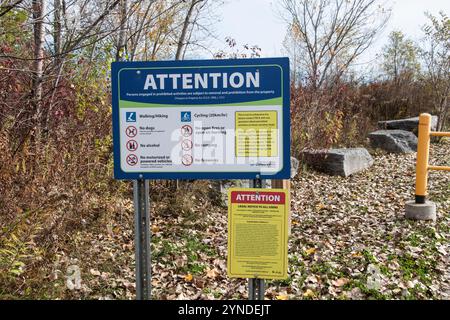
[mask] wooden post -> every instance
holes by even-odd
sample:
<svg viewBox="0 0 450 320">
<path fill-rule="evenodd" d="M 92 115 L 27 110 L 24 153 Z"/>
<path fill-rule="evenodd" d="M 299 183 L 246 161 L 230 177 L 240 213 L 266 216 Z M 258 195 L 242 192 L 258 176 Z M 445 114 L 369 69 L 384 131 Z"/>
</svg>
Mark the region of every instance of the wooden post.
<svg viewBox="0 0 450 320">
<path fill-rule="evenodd" d="M 290 193 L 290 180 L 271 180 L 271 188 L 278 189 L 287 189 Z M 288 229 L 288 234 L 291 235 L 291 224 L 292 226 L 291 219 L 291 211 L 290 204 L 289 202 L 289 206 Z"/>
</svg>

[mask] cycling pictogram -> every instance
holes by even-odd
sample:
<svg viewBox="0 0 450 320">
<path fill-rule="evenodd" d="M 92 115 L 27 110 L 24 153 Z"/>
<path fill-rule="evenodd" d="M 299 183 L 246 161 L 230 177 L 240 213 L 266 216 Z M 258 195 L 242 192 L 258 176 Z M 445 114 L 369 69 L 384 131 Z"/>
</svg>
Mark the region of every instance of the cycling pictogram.
<svg viewBox="0 0 450 320">
<path fill-rule="evenodd" d="M 129 140 L 128 142 L 127 140 L 126 146 L 129 151 L 136 151 L 138 148 L 138 143 L 134 140 Z"/>
<path fill-rule="evenodd" d="M 132 138 L 136 136 L 137 134 L 137 128 L 133 126 L 128 126 L 125 131 L 126 135 L 130 138 Z"/>
<path fill-rule="evenodd" d="M 131 166 L 135 166 L 138 162 L 138 157 L 136 155 L 132 154 L 131 154 L 127 156 L 126 159 L 127 164 Z"/>
<path fill-rule="evenodd" d="M 192 135 L 193 130 L 191 126 L 189 125 L 184 125 L 183 127 L 182 125 L 181 132 L 184 137 L 188 137 Z"/>
</svg>

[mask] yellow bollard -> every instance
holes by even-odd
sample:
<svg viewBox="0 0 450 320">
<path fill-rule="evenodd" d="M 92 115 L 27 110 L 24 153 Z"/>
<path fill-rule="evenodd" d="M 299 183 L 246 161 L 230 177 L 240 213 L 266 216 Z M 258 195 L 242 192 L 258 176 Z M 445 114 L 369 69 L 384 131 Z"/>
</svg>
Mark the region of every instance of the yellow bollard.
<svg viewBox="0 0 450 320">
<path fill-rule="evenodd" d="M 424 204 L 426 200 L 427 192 L 428 169 L 429 157 L 430 138 L 431 126 L 431 115 L 426 113 L 422 113 L 419 118 L 418 142 L 417 151 L 416 174 L 416 183 L 415 198 L 415 202 L 419 204 Z"/>
</svg>

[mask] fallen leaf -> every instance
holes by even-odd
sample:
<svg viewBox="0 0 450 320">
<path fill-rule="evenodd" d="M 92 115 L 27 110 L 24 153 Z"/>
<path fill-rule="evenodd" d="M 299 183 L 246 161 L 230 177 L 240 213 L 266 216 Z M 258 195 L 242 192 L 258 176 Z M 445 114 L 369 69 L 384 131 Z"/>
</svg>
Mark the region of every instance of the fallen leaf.
<svg viewBox="0 0 450 320">
<path fill-rule="evenodd" d="M 154 225 L 152 225 L 151 229 L 152 233 L 156 233 L 160 231 L 160 228 L 158 226 Z"/>
<path fill-rule="evenodd" d="M 288 295 L 277 295 L 276 298 L 276 300 L 288 300 L 289 296 L 288 298 Z"/>
<path fill-rule="evenodd" d="M 310 289 L 308 289 L 303 293 L 303 297 L 304 297 L 308 298 L 313 297 L 315 296 L 314 292 Z"/>
<path fill-rule="evenodd" d="M 315 253 L 316 252 L 316 248 L 312 248 L 305 250 L 306 255 L 308 255 L 308 256 Z"/>
<path fill-rule="evenodd" d="M 319 211 L 324 209 L 327 207 L 322 203 L 318 203 L 320 204 L 316 205 L 316 209 Z"/>
<path fill-rule="evenodd" d="M 95 276 L 100 276 L 101 274 L 101 272 L 97 270 L 93 269 L 90 269 L 90 273 Z"/>
<path fill-rule="evenodd" d="M 188 282 L 190 282 L 194 279 L 193 278 L 192 274 L 188 273 L 190 274 L 185 275 L 184 280 Z"/>
<path fill-rule="evenodd" d="M 332 284 L 337 287 L 341 287 L 348 283 L 350 280 L 346 278 L 342 278 L 332 281 Z"/>
<path fill-rule="evenodd" d="M 218 270 L 215 268 L 207 270 L 206 275 L 208 278 L 212 278 L 212 279 L 216 278 L 219 274 Z"/>
</svg>

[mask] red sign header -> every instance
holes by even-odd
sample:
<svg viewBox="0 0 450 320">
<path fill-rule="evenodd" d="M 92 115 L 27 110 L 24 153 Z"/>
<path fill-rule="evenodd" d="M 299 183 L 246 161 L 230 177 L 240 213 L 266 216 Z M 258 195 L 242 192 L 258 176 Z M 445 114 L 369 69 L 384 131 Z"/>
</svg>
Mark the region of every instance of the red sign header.
<svg viewBox="0 0 450 320">
<path fill-rule="evenodd" d="M 231 191 L 231 203 L 249 203 L 272 204 L 283 205 L 286 201 L 285 197 L 285 193 L 280 192 L 260 191 Z"/>
</svg>

